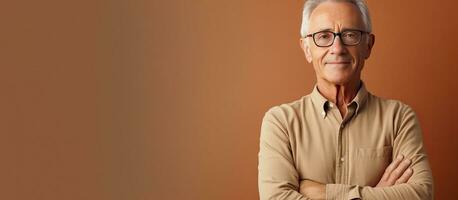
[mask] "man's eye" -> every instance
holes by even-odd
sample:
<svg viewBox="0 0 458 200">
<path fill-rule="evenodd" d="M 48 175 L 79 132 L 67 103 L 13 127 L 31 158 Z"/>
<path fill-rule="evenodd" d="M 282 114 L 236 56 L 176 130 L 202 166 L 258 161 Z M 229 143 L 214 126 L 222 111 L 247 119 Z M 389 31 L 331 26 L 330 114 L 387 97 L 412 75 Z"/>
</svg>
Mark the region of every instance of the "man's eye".
<svg viewBox="0 0 458 200">
<path fill-rule="evenodd" d="M 352 38 L 356 37 L 356 34 L 355 33 L 347 33 L 343 36 L 348 38 Z"/>
<path fill-rule="evenodd" d="M 329 39 L 330 37 L 330 35 L 328 34 L 320 34 L 319 36 L 318 34 L 318 39 Z"/>
</svg>

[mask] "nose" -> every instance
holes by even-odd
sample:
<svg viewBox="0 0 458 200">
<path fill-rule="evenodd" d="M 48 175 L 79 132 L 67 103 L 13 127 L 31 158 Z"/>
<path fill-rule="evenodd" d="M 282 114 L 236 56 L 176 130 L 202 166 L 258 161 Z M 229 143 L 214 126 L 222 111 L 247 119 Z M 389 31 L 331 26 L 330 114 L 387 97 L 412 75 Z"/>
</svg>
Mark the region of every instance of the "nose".
<svg viewBox="0 0 458 200">
<path fill-rule="evenodd" d="M 334 41 L 330 48 L 330 53 L 334 54 L 338 54 L 338 55 L 347 53 L 347 50 L 345 46 L 342 42 L 341 37 L 340 35 L 336 35 L 334 39 Z"/>
</svg>

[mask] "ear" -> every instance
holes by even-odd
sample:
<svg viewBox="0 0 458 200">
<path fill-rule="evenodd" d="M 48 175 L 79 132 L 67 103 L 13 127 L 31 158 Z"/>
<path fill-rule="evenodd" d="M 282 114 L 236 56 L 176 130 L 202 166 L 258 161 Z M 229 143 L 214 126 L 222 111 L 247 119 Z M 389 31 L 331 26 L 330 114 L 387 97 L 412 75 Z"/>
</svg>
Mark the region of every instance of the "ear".
<svg viewBox="0 0 458 200">
<path fill-rule="evenodd" d="M 367 52 L 367 53 L 365 57 L 365 59 L 368 59 L 370 57 L 371 53 L 371 51 L 375 43 L 375 35 L 373 34 L 369 34 L 368 37 L 368 41 L 367 46 L 368 44 L 367 49 L 368 47 Z"/>
<path fill-rule="evenodd" d="M 312 62 L 312 56 L 309 45 L 306 38 L 300 38 L 300 45 L 303 51 L 307 61 L 310 63 Z"/>
</svg>

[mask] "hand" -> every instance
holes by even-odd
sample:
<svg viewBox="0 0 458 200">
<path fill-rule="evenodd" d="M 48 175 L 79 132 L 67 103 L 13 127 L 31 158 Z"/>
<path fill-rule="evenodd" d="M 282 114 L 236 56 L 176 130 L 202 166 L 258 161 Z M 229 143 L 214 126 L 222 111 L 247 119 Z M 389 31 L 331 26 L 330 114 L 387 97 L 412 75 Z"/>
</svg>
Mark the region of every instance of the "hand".
<svg viewBox="0 0 458 200">
<path fill-rule="evenodd" d="M 399 155 L 386 169 L 381 179 L 377 185 L 376 187 L 383 187 L 390 186 L 403 183 L 406 183 L 413 173 L 413 170 L 409 167 L 411 163 L 411 159 L 404 159 L 404 155 Z"/>
<path fill-rule="evenodd" d="M 323 184 L 309 180 L 302 180 L 300 183 L 300 190 L 299 192 L 305 196 L 312 199 L 325 199 L 326 197 L 326 186 L 327 185 Z"/>
</svg>

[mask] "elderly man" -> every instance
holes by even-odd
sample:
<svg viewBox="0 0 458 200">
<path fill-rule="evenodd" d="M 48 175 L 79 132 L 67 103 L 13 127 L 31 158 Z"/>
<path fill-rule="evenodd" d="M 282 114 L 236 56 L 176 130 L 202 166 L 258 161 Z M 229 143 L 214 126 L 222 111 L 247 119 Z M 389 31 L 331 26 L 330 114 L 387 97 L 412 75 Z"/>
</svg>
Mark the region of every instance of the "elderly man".
<svg viewBox="0 0 458 200">
<path fill-rule="evenodd" d="M 371 32 L 371 22 L 367 7 L 362 0 L 310 0 L 305 3 L 300 43 L 307 61 L 313 64 L 317 81 L 311 94 L 289 103 L 273 107 L 266 112 L 262 122 L 258 168 L 258 179 L 260 199 L 375 199 L 433 199 L 433 180 L 427 157 L 423 145 L 421 130 L 414 111 L 408 106 L 398 101 L 382 99 L 369 93 L 360 78 L 364 63 L 369 57 L 376 38 Z"/>
</svg>

